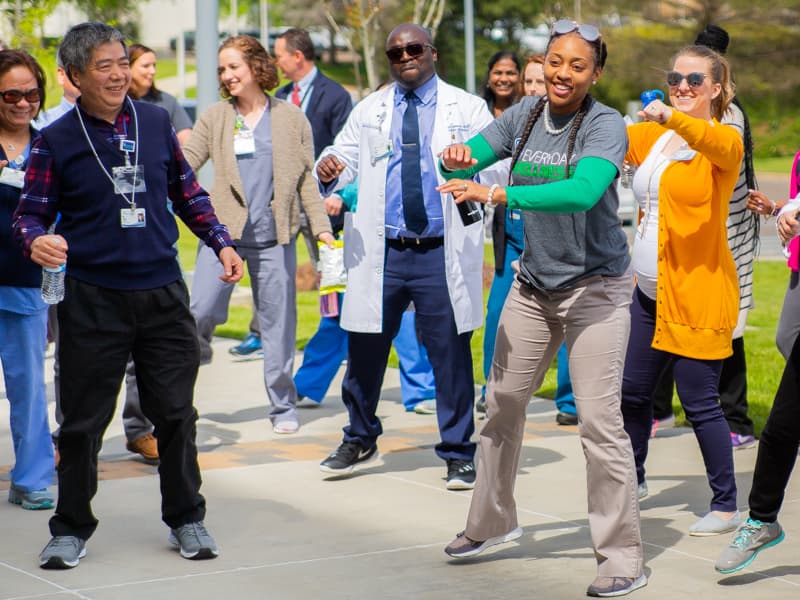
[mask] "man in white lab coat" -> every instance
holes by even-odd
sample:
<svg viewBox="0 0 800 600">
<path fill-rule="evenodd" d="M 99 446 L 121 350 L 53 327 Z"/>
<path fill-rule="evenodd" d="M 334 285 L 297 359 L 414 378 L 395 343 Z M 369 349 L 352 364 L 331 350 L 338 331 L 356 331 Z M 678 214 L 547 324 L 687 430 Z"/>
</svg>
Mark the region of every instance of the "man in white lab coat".
<svg viewBox="0 0 800 600">
<path fill-rule="evenodd" d="M 435 188 L 442 182 L 437 169 L 438 154 L 449 144 L 467 140 L 493 121 L 484 101 L 438 79 L 435 68 L 437 54 L 427 30 L 411 23 L 395 27 L 385 43 L 393 84 L 371 95 L 356 106 L 333 145 L 323 150 L 315 170 L 324 194 L 340 188 L 358 177 L 359 196 L 358 209 L 345 223 L 345 264 L 348 270 L 348 289 L 342 309 L 341 326 L 349 332 L 348 366 L 341 392 L 350 417 L 342 443 L 321 465 L 321 470 L 341 477 L 378 459 L 376 440 L 383 430 L 375 414 L 392 339 L 398 331 L 403 311 L 413 301 L 422 338 L 432 363 L 437 389 L 437 415 L 441 437 L 435 453 L 448 463 L 447 489 L 472 489 L 474 482 L 473 404 L 474 390 L 470 344 L 471 332 L 483 324 L 482 272 L 483 248 L 481 221 L 464 226 L 451 196 L 438 193 Z"/>
</svg>

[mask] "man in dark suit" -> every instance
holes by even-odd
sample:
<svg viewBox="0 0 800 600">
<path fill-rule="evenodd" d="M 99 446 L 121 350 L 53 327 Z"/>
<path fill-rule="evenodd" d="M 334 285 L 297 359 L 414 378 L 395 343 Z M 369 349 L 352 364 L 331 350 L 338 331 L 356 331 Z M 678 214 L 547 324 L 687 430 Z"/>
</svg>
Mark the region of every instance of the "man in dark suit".
<svg viewBox="0 0 800 600">
<path fill-rule="evenodd" d="M 322 150 L 333 143 L 335 137 L 344 124 L 352 109 L 352 100 L 350 94 L 339 84 L 322 74 L 315 65 L 316 52 L 312 40 L 305 29 L 290 28 L 277 37 L 274 46 L 274 55 L 278 66 L 283 74 L 290 82 L 276 91 L 276 97 L 290 101 L 302 109 L 311 123 L 314 141 L 315 159 L 319 156 Z M 326 199 L 326 206 L 335 230 L 341 229 L 342 211 L 340 206 L 331 207 L 341 201 L 336 198 Z M 301 221 L 301 229 L 305 239 L 313 241 L 313 248 L 309 247 L 310 254 L 316 261 L 317 255 L 316 241 L 306 235 L 305 223 Z"/>
</svg>

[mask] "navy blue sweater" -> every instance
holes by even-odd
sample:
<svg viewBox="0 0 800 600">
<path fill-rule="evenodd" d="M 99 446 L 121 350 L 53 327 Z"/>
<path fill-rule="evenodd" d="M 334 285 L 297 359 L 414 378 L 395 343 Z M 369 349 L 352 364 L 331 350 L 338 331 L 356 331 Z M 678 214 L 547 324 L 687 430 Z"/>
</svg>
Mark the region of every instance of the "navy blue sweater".
<svg viewBox="0 0 800 600">
<path fill-rule="evenodd" d="M 21 287 L 41 287 L 41 267 L 24 256 L 22 248 L 13 240 L 11 226 L 13 213 L 19 201 L 21 190 L 5 184 L 0 184 L 0 286 Z M 31 141 L 35 140 L 39 134 L 35 129 L 31 129 Z M 5 153 L 0 146 L 0 160 L 7 160 Z"/>
<path fill-rule="evenodd" d="M 136 101 L 135 108 L 138 119 L 138 161 L 143 166 L 147 191 L 135 193 L 136 206 L 146 209 L 146 228 L 121 228 L 119 211 L 130 206 L 122 196 L 114 193 L 113 186 L 98 164 L 84 135 L 76 109 L 42 131 L 43 140 L 52 153 L 54 182 L 61 216 L 56 232 L 64 236 L 69 246 L 67 269 L 68 276 L 97 286 L 115 289 L 151 289 L 169 284 L 181 277 L 174 244 L 179 234 L 174 217 L 167 208 L 168 182 L 180 176 L 181 166 L 176 158 L 168 114 L 161 108 Z M 92 118 L 83 113 L 84 123 L 99 157 L 108 172 L 125 164 L 123 152 L 105 137 Z M 198 201 L 209 202 L 205 191 L 198 187 Z M 132 119 L 128 129 L 129 140 L 135 136 Z"/>
</svg>

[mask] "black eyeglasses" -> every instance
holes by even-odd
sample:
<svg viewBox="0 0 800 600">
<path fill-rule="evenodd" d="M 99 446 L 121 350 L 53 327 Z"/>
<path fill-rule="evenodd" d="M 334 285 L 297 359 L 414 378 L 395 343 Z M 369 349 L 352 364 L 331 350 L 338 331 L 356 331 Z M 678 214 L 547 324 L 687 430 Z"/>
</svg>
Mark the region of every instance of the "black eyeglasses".
<svg viewBox="0 0 800 600">
<path fill-rule="evenodd" d="M 575 21 L 566 19 L 562 19 L 555 22 L 551 29 L 551 37 L 558 35 L 564 35 L 576 31 L 586 42 L 594 42 L 601 38 L 601 33 L 596 27 L 586 24 L 579 24 Z"/>
<path fill-rule="evenodd" d="M 393 63 L 401 62 L 404 53 L 412 58 L 416 58 L 422 55 L 426 48 L 434 49 L 433 45 L 420 43 L 411 43 L 402 47 L 395 47 L 386 50 L 386 57 Z"/>
<path fill-rule="evenodd" d="M 671 87 L 678 87 L 684 79 L 685 79 L 690 88 L 697 88 L 702 85 L 706 76 L 704 73 L 694 72 L 684 75 L 677 71 L 671 71 L 666 74 L 667 84 Z"/>
<path fill-rule="evenodd" d="M 42 93 L 42 88 L 34 88 L 23 92 L 24 91 L 13 89 L 2 91 L 0 91 L 0 96 L 5 104 L 17 104 L 24 98 L 30 103 L 32 104 L 40 102 Z"/>
</svg>

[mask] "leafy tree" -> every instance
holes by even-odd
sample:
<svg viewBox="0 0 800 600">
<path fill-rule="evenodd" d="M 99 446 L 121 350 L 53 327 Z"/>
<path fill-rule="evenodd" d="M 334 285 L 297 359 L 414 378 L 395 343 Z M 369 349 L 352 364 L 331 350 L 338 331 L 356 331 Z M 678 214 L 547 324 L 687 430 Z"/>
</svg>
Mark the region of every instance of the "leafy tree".
<svg viewBox="0 0 800 600">
<path fill-rule="evenodd" d="M 139 14 L 138 3 L 131 0 L 67 0 L 84 13 L 88 20 L 108 23 L 118 29 L 130 40 L 137 40 L 139 36 Z"/>
</svg>

